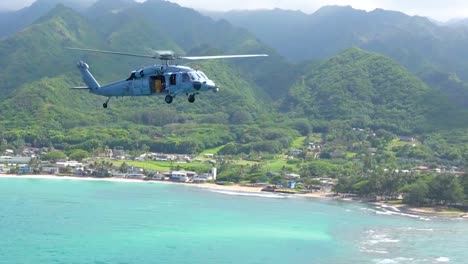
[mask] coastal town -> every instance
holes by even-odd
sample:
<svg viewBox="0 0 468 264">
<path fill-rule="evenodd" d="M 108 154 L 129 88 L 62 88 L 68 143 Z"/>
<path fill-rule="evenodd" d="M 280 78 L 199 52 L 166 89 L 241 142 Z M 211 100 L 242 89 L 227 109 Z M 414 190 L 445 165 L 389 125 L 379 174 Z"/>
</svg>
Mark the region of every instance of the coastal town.
<svg viewBox="0 0 468 264">
<path fill-rule="evenodd" d="M 207 153 L 200 157 L 188 154 L 182 154 L 147 153 L 134 157 L 128 157 L 125 151 L 117 150 L 111 150 L 97 157 L 88 159 L 81 161 L 71 160 L 67 158 L 59 158 L 55 160 L 40 160 L 40 155 L 48 155 L 43 150 L 34 148 L 25 148 L 21 155 L 5 156 L 9 154 L 14 154 L 13 150 L 7 149 L 4 156 L 0 156 L 0 174 L 31 175 L 62 176 L 67 176 L 85 178 L 108 178 L 153 181 L 164 181 L 180 183 L 191 183 L 196 184 L 211 183 L 215 183 L 219 185 L 230 185 L 234 183 L 218 180 L 216 163 L 223 159 L 213 154 Z M 272 185 L 268 182 L 246 183 L 240 185 L 249 188 L 262 188 L 263 191 L 294 194 L 299 192 L 296 188 L 301 176 L 295 173 L 286 173 L 284 177 L 286 185 Z M 319 178 L 320 184 L 312 187 L 308 190 L 301 190 L 301 193 L 316 191 L 331 192 L 336 180 L 329 178 Z M 129 164 L 132 161 L 143 162 L 154 161 L 168 166 L 166 171 L 160 171 L 148 170 L 142 167 L 127 165 L 126 160 Z M 181 165 L 191 164 L 189 163 L 203 164 L 207 170 L 203 172 L 192 171 L 181 169 Z"/>
<path fill-rule="evenodd" d="M 0 159 L 0 174 L 33 175 L 65 176 L 99 178 L 108 178 L 153 181 L 167 181 L 181 183 L 192 183 L 196 184 L 207 183 L 222 185 L 235 184 L 218 178 L 218 166 L 227 159 L 225 156 L 208 153 L 198 155 L 188 154 L 177 154 L 155 153 L 149 152 L 137 155 L 131 155 L 121 149 L 108 150 L 94 157 L 84 158 L 79 161 L 74 160 L 53 149 L 25 147 L 17 150 L 6 149 Z M 275 182 L 268 181 L 240 182 L 240 186 L 260 188 L 265 191 L 287 193 L 291 194 L 320 192 L 329 194 L 333 193 L 338 180 L 332 175 L 326 175 L 315 177 L 312 183 L 305 184 L 304 180 L 299 173 L 289 170 L 282 173 L 281 181 Z M 456 167 L 449 167 L 443 166 L 431 168 L 422 164 L 411 169 L 394 170 L 393 172 L 401 174 L 420 173 L 428 172 L 461 175 L 465 172 Z M 308 143 L 306 151 L 315 158 L 320 155 L 322 144 Z M 291 149 L 285 155 L 285 160 L 292 160 L 297 159 L 302 155 L 304 150 L 298 149 Z M 144 165 L 153 163 L 160 164 L 159 169 L 150 169 Z M 265 174 L 270 177 L 279 174 L 279 172 L 269 171 Z M 415 138 L 402 138 L 403 141 L 413 142 Z M 196 170 L 188 170 L 184 168 L 196 168 Z M 135 163 L 142 166 L 130 165 Z M 63 155 L 53 155 L 59 153 Z M 383 170 L 387 172 L 388 168 Z"/>
</svg>

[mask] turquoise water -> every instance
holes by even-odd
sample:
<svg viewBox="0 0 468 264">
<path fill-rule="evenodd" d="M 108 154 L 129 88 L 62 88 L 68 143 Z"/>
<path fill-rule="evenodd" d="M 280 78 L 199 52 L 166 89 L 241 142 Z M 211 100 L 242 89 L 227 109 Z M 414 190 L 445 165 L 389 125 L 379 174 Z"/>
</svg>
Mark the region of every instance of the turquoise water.
<svg viewBox="0 0 468 264">
<path fill-rule="evenodd" d="M 468 221 L 459 219 L 421 218 L 412 216 L 390 215 L 382 208 L 371 208 L 359 203 L 341 202 L 278 196 L 269 194 L 264 197 L 244 195 L 231 192 L 217 192 L 199 188 L 157 183 L 130 183 L 60 180 L 20 179 L 0 179 L 0 263 L 308 263 L 377 263 L 381 264 L 398 263 L 468 263 Z"/>
</svg>

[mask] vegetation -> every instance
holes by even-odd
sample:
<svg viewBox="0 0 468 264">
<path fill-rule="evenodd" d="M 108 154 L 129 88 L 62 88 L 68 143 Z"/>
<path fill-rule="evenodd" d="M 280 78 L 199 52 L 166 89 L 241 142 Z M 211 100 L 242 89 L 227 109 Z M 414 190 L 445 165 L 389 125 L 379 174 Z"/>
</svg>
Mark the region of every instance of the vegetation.
<svg viewBox="0 0 468 264">
<path fill-rule="evenodd" d="M 361 176 L 344 177 L 340 179 L 334 190 L 339 193 L 349 193 L 374 199 L 377 197 L 384 199 L 396 199 L 399 194 L 403 194 L 403 203 L 418 206 L 451 205 L 461 205 L 468 202 L 468 192 L 465 188 L 468 175 L 466 174 L 460 177 L 452 174 L 433 174 L 423 173 L 419 174 L 403 173 L 399 173 L 395 171 L 374 171 Z"/>
<path fill-rule="evenodd" d="M 58 6 L 21 31 L 0 41 L 0 152 L 27 146 L 52 150 L 40 158 L 47 160 L 73 159 L 82 161 L 114 149 L 124 149 L 133 157 L 146 152 L 157 152 L 187 154 L 216 154 L 220 180 L 228 182 L 266 182 L 286 185 L 288 173 L 300 173 L 302 185 L 314 185 L 321 176 L 339 179 L 336 191 L 372 197 L 378 196 L 393 198 L 404 193 L 404 202 L 421 205 L 462 203 L 468 189 L 466 177 L 413 173 L 417 167 L 423 165 L 434 171 L 438 169 L 463 171 L 468 165 L 468 113 L 463 100 L 467 88 L 463 80 L 442 70 L 437 74 L 431 71 L 418 72 L 419 78 L 388 57 L 332 41 L 327 42 L 327 48 L 320 57 L 332 57 L 324 61 L 309 61 L 296 65 L 288 62 L 246 30 L 234 27 L 225 21 L 214 21 L 196 12 L 165 1 L 146 1 L 114 13 L 111 6 L 93 6 L 84 15 L 64 6 Z M 269 58 L 245 60 L 197 62 L 188 65 L 202 70 L 222 88 L 218 94 L 203 93 L 194 104 L 188 104 L 183 96 L 178 96 L 173 104 L 167 106 L 160 97 L 112 99 L 109 110 L 100 108 L 104 98 L 69 89 L 82 83 L 74 64 L 77 59 L 83 59 L 91 65 L 91 70 L 102 84 L 127 77 L 132 70 L 154 62 L 138 59 L 98 55 L 85 55 L 65 50 L 65 46 L 91 47 L 140 53 L 151 53 L 154 48 L 169 49 L 188 54 L 243 53 L 269 53 Z M 126 171 L 130 165 L 161 172 L 174 167 L 205 173 L 212 165 L 200 162 L 177 164 L 166 162 L 129 160 L 122 162 L 104 160 L 93 164 L 98 177 L 107 177 L 106 168 L 117 166 Z M 423 68 L 421 64 L 414 65 L 385 47 L 385 52 L 413 71 Z M 185 17 L 178 25 L 178 30 L 173 30 L 174 18 Z M 399 51 L 399 43 L 389 41 L 384 44 Z M 419 57 L 414 47 L 410 45 L 411 58 Z M 300 36 L 321 38 L 322 36 L 300 32 Z M 322 52 L 319 46 L 307 51 Z M 354 26 L 350 22 L 346 30 Z"/>
</svg>

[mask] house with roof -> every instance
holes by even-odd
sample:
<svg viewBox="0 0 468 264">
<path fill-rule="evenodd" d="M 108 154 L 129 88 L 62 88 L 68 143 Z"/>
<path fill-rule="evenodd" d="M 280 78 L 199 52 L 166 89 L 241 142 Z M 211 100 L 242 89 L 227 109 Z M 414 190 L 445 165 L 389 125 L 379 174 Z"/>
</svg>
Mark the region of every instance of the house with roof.
<svg viewBox="0 0 468 264">
<path fill-rule="evenodd" d="M 189 179 L 186 172 L 184 171 L 172 171 L 164 175 L 167 175 L 171 181 L 180 182 L 187 182 Z"/>
<path fill-rule="evenodd" d="M 54 174 L 58 173 L 59 169 L 58 167 L 54 166 L 42 166 L 40 170 L 41 173 Z"/>
<path fill-rule="evenodd" d="M 29 166 L 22 166 L 18 168 L 18 174 L 29 174 L 33 173 L 33 168 Z"/>
<path fill-rule="evenodd" d="M 399 136 L 399 140 L 405 142 L 414 142 L 417 140 L 413 137 L 407 136 Z"/>
<path fill-rule="evenodd" d="M 31 157 L 10 156 L 9 156 L 0 156 L 0 163 L 11 164 L 27 164 L 31 161 Z"/>
</svg>

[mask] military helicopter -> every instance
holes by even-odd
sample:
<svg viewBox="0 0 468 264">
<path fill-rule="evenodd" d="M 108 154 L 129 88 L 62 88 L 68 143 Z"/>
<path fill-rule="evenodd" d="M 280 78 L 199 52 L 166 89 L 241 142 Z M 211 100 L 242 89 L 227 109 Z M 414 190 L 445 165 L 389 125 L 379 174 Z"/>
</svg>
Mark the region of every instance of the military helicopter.
<svg viewBox="0 0 468 264">
<path fill-rule="evenodd" d="M 77 62 L 77 66 L 81 72 L 83 80 L 87 86 L 85 87 L 75 87 L 72 89 L 85 89 L 92 93 L 99 95 L 106 96 L 107 100 L 103 104 L 103 108 L 107 108 L 111 97 L 132 96 L 150 96 L 165 95 L 165 102 L 170 105 L 178 94 L 184 94 L 188 96 L 188 101 L 191 103 L 195 102 L 195 95 L 205 91 L 219 92 L 219 87 L 201 71 L 185 66 L 172 65 L 168 63 L 179 59 L 192 60 L 224 59 L 237 58 L 265 57 L 267 54 L 226 55 L 214 56 L 177 56 L 171 51 L 156 51 L 156 55 L 144 55 L 104 50 L 76 48 L 72 47 L 67 47 L 67 49 L 89 52 L 101 53 L 137 57 L 158 59 L 165 63 L 159 65 L 155 65 L 141 68 L 137 70 L 133 70 L 129 78 L 105 85 L 101 86 L 90 72 L 88 64 L 82 61 Z"/>
</svg>

